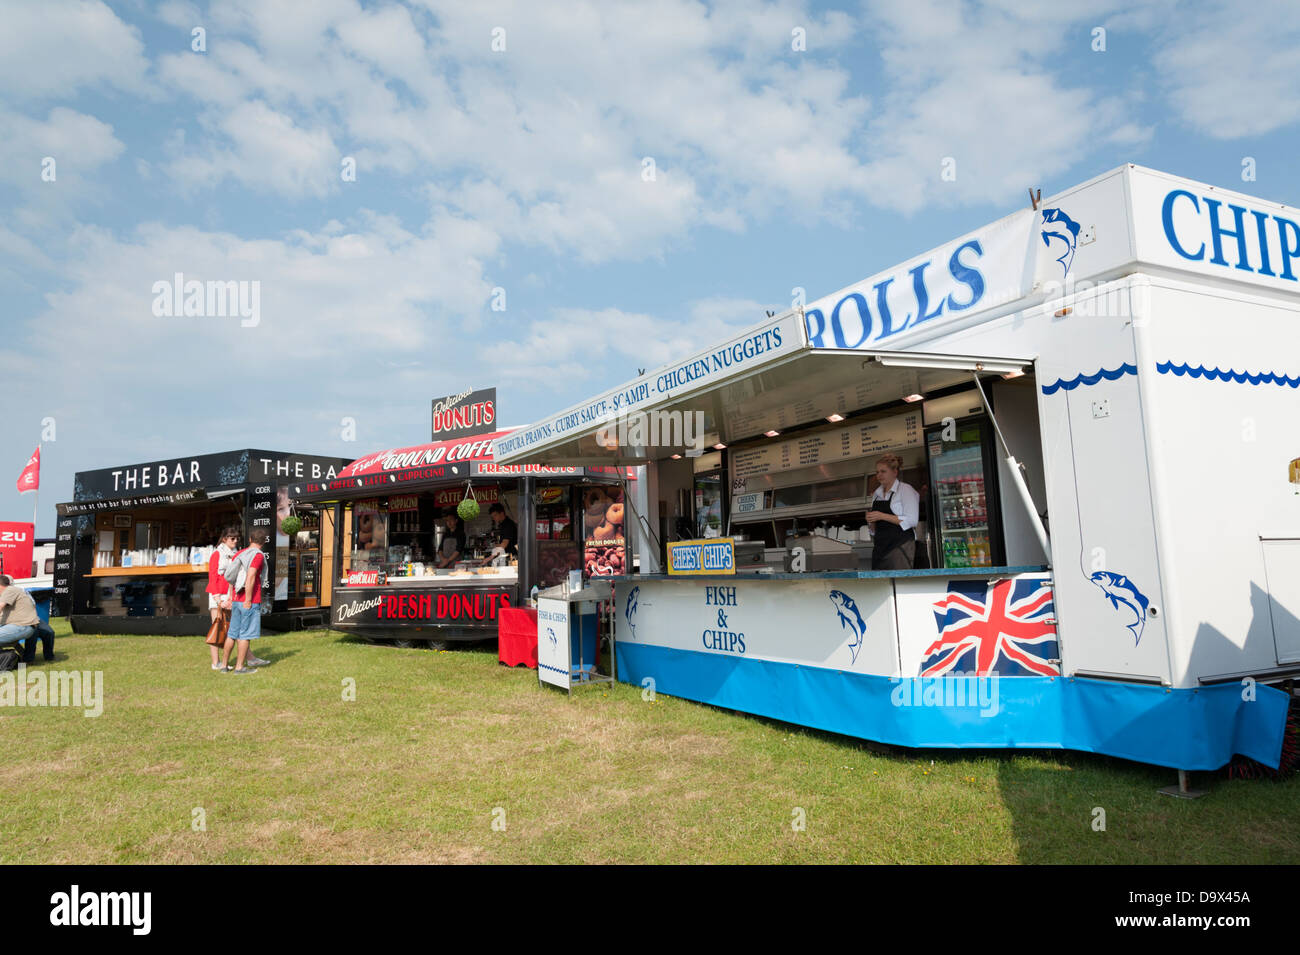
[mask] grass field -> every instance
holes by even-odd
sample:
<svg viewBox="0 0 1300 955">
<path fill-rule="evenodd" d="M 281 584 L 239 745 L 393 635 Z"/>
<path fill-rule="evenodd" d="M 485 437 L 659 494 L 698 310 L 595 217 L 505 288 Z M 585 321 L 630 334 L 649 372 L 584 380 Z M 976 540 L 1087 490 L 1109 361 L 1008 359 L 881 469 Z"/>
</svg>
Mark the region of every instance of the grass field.
<svg viewBox="0 0 1300 955">
<path fill-rule="evenodd" d="M 212 672 L 201 638 L 62 636 L 51 669 L 103 670 L 104 712 L 96 719 L 67 708 L 0 708 L 5 753 L 0 763 L 0 861 L 31 863 L 658 862 L 1294 863 L 1300 861 L 1300 782 L 1235 782 L 1206 774 L 1195 778 L 1213 791 L 1201 801 L 1173 800 L 1155 791 L 1174 780 L 1174 772 L 1084 754 L 920 752 L 876 746 L 662 696 L 649 703 L 630 685 L 565 694 L 539 688 L 534 670 L 503 668 L 491 650 L 437 652 L 370 646 L 329 630 L 268 637 L 257 649 L 274 664 L 248 678 Z M 1105 810 L 1105 831 L 1093 831 L 1095 807 Z M 355 702 L 341 698 L 348 678 L 355 681 Z M 798 807 L 806 815 L 806 830 L 792 829 Z M 207 828 L 196 831 L 196 808 Z"/>
</svg>

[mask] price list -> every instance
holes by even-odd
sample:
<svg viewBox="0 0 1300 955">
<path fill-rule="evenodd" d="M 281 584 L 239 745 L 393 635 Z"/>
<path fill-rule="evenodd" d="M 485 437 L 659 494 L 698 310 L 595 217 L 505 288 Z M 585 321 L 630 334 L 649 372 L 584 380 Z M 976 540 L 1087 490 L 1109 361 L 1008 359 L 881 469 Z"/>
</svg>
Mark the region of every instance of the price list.
<svg viewBox="0 0 1300 955">
<path fill-rule="evenodd" d="M 877 382 L 862 382 L 810 398 L 805 397 L 802 393 L 807 386 L 803 384 L 765 393 L 763 397 L 771 406 L 761 412 L 741 412 L 728 415 L 726 422 L 726 432 L 739 439 L 769 430 L 780 430 L 822 419 L 833 413 L 844 414 L 882 402 L 892 400 L 905 393 L 895 381 L 886 386 Z M 923 389 L 918 377 L 912 384 L 911 391 L 920 393 Z M 742 400 L 733 400 L 733 404 L 740 405 Z"/>
<path fill-rule="evenodd" d="M 816 466 L 835 461 L 849 460 L 888 450 L 898 450 L 921 445 L 922 425 L 920 412 L 916 411 L 865 423 L 847 425 L 833 430 L 750 448 L 736 449 L 732 455 L 733 476 L 739 480 L 758 475 Z"/>
<path fill-rule="evenodd" d="M 71 600 L 73 569 L 73 541 L 76 531 L 74 526 L 76 521 L 73 517 L 61 515 L 57 520 L 56 529 L 54 589 L 53 603 L 59 608 L 60 614 L 66 617 L 71 616 Z"/>
</svg>

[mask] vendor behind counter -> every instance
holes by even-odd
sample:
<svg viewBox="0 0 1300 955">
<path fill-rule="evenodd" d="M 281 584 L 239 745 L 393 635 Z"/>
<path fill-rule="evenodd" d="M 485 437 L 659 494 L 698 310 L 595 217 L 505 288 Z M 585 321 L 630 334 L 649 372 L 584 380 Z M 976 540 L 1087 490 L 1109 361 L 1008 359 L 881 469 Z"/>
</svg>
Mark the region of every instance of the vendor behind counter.
<svg viewBox="0 0 1300 955">
<path fill-rule="evenodd" d="M 489 514 L 493 524 L 493 535 L 496 545 L 492 553 L 483 558 L 481 564 L 486 564 L 503 556 L 508 559 L 517 558 L 519 534 L 517 523 L 509 517 L 503 505 L 499 503 L 493 503 L 489 509 Z"/>
<path fill-rule="evenodd" d="M 916 539 L 915 529 L 920 519 L 920 495 L 913 487 L 900 479 L 902 460 L 897 454 L 884 454 L 877 460 L 875 472 L 878 483 L 865 516 L 873 540 L 872 570 L 911 570 L 915 564 Z"/>
</svg>

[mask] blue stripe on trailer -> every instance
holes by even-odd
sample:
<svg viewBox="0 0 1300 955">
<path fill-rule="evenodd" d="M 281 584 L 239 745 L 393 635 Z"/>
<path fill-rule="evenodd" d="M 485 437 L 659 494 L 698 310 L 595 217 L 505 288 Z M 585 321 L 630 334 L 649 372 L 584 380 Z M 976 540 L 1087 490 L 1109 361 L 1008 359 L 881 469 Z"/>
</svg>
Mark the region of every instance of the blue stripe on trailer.
<svg viewBox="0 0 1300 955">
<path fill-rule="evenodd" d="M 1294 388 L 1300 388 L 1300 376 L 1293 378 L 1284 374 L 1270 372 L 1252 373 L 1248 371 L 1237 371 L 1233 369 L 1222 370 L 1217 367 L 1208 370 L 1205 366 L 1191 366 L 1187 364 L 1176 364 L 1166 361 L 1157 364 L 1157 371 L 1161 374 L 1172 374 L 1178 377 L 1204 378 L 1208 381 L 1213 380 L 1231 381 L 1238 383 L 1249 383 L 1253 385 L 1272 384 Z"/>
<path fill-rule="evenodd" d="M 1239 753 L 1276 769 L 1280 758 L 1289 699 L 1284 692 L 1262 685 L 1254 686 L 1254 701 L 1243 701 L 1243 686 L 1233 683 L 1183 689 L 1080 678 L 1004 677 L 996 681 L 996 713 L 982 716 L 980 706 L 922 705 L 925 685 L 936 681 L 913 677 L 902 679 L 794 664 L 622 642 L 617 643 L 619 681 L 641 686 L 650 677 L 657 692 L 862 739 L 915 748 L 1076 749 L 1184 770 L 1215 770 Z"/>
<path fill-rule="evenodd" d="M 1131 364 L 1123 363 L 1113 371 L 1101 368 L 1095 374 L 1087 375 L 1081 373 L 1070 379 L 1058 379 L 1054 382 L 1041 386 L 1042 394 L 1049 396 L 1060 390 L 1071 391 L 1083 384 L 1090 386 L 1098 384 L 1102 380 L 1114 381 L 1126 375 L 1137 375 L 1138 371 L 1137 367 Z"/>
</svg>

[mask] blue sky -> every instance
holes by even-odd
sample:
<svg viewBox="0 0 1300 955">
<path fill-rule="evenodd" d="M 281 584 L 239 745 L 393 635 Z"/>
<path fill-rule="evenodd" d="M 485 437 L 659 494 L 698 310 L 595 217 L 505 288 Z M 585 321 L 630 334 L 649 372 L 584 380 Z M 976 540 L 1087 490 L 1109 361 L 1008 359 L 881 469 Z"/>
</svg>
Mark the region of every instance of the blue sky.
<svg viewBox="0 0 1300 955">
<path fill-rule="evenodd" d="M 9 2 L 0 43 L 0 371 L 8 399 L 0 466 L 0 518 L 25 521 L 33 505 L 12 484 L 50 418 L 56 439 L 45 444 L 38 534 L 53 533 L 53 504 L 70 498 L 74 471 L 248 446 L 350 457 L 428 439 L 430 398 L 495 384 L 505 424 L 524 424 L 787 307 L 797 286 L 812 300 L 1021 207 L 1032 184 L 1048 195 L 1128 161 L 1295 205 L 1300 144 L 1300 10 L 1292 3 L 890 0 L 855 3 L 533 2 L 289 3 L 237 0 L 219 3 Z M 261 309 L 255 328 L 228 316 L 156 316 L 153 286 L 179 272 L 189 280 L 258 282 Z M 505 289 L 505 311 L 492 310 L 493 289 Z M 945 157 L 955 160 L 955 182 L 940 176 Z M 1254 159 L 1255 181 L 1241 180 L 1245 158 Z"/>
</svg>

